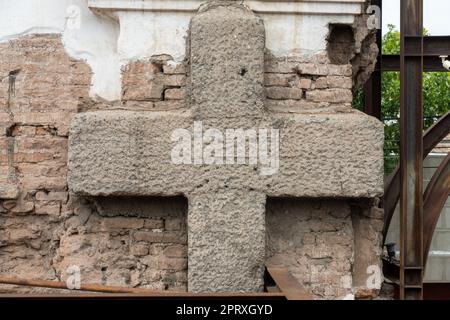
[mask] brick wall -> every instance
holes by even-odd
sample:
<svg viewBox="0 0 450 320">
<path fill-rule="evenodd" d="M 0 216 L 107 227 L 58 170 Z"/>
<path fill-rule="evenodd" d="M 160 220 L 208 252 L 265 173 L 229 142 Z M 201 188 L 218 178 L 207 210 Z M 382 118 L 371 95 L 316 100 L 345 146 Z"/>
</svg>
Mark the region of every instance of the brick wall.
<svg viewBox="0 0 450 320">
<path fill-rule="evenodd" d="M 126 107 L 134 109 L 151 110 L 170 110 L 182 108 L 185 104 L 184 103 L 186 92 L 185 88 L 186 84 L 186 69 L 184 64 L 171 64 L 170 57 L 162 55 L 163 56 L 156 56 L 151 59 L 134 61 L 126 65 L 122 70 L 122 104 Z"/>
<path fill-rule="evenodd" d="M 185 208 L 163 202 L 149 208 L 144 208 L 145 215 L 127 216 L 102 217 L 95 203 L 70 196 L 67 190 L 66 174 L 68 129 L 72 116 L 78 112 L 102 108 L 156 108 L 167 109 L 179 107 L 182 98 L 185 79 L 183 67 L 171 67 L 163 57 L 153 60 L 150 65 L 140 62 L 130 64 L 124 70 L 124 101 L 107 105 L 89 98 L 91 70 L 84 62 L 71 59 L 65 52 L 59 35 L 34 35 L 0 44 L 0 236 L 0 275 L 51 280 L 63 280 L 67 277 L 66 270 L 70 265 L 78 265 L 81 269 L 81 275 L 83 283 L 97 283 L 161 289 L 186 290 L 187 249 Z M 0 292 L 35 292 L 50 291 L 42 288 L 17 288 L 0 284 Z"/>
<path fill-rule="evenodd" d="M 266 57 L 265 83 L 268 109 L 276 112 L 307 113 L 346 112 L 351 111 L 351 104 L 353 99 L 352 90 L 352 64 L 347 64 L 339 65 L 330 63 L 326 53 L 322 53 L 311 56 L 307 55 L 282 58 Z"/>
<path fill-rule="evenodd" d="M 445 283 L 450 281 L 450 197 L 444 206 L 437 223 L 433 236 L 430 249 L 430 253 L 428 257 L 424 278 L 425 282 L 441 282 Z M 445 153 L 430 155 L 424 160 L 423 169 L 424 188 L 426 188 L 436 170 L 445 158 Z M 390 227 L 387 236 L 386 242 L 396 243 L 396 250 L 399 251 L 400 239 L 400 219 L 399 207 L 398 203 L 396 209 L 392 218 Z"/>
</svg>

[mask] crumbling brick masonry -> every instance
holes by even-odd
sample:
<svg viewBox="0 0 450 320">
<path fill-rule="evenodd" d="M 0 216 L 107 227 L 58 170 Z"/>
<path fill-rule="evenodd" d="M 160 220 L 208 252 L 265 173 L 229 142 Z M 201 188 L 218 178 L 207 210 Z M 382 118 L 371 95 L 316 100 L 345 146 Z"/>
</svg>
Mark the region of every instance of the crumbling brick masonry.
<svg viewBox="0 0 450 320">
<path fill-rule="evenodd" d="M 306 289 L 319 299 L 376 297 L 378 290 L 367 286 L 368 266 L 380 267 L 382 215 L 377 202 L 383 191 L 383 126 L 377 120 L 352 109 L 353 92 L 373 70 L 373 36 L 364 29 L 361 15 L 344 26 L 329 23 L 328 47 L 313 53 L 293 52 L 283 55 L 267 50 L 267 25 L 263 18 L 238 1 L 210 1 L 193 14 L 187 35 L 186 56 L 181 62 L 165 52 L 127 61 L 121 67 L 120 100 L 108 101 L 92 94 L 93 70 L 85 61 L 69 57 L 60 34 L 26 35 L 0 43 L 0 275 L 63 281 L 68 278 L 67 267 L 79 265 L 83 282 L 167 290 L 203 292 L 218 291 L 262 291 L 264 265 L 285 266 Z M 275 128 L 280 130 L 280 165 L 277 174 L 265 176 L 259 174 L 260 166 L 238 166 L 176 165 L 170 162 L 171 134 L 175 128 L 192 129 L 194 121 L 202 121 L 206 128 Z M 0 292 L 51 292 L 47 289 L 0 285 Z M 343 42 L 349 43 L 348 50 L 336 53 Z"/>
</svg>

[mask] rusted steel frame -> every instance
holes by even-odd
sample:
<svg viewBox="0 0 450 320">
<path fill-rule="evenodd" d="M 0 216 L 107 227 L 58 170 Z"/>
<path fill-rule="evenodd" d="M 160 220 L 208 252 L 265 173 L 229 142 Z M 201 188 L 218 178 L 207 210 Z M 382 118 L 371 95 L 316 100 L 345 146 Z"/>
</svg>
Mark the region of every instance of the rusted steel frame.
<svg viewBox="0 0 450 320">
<path fill-rule="evenodd" d="M 313 300 L 313 298 L 297 280 L 292 275 L 287 268 L 283 267 L 266 267 L 267 271 L 276 284 L 279 289 L 285 296 L 287 300 Z"/>
<path fill-rule="evenodd" d="M 16 278 L 0 277 L 0 284 L 5 284 L 47 288 L 72 290 L 72 293 L 57 295 L 44 295 L 50 297 L 60 297 L 64 298 L 71 297 L 110 297 L 149 298 L 153 297 L 156 298 L 160 297 L 175 298 L 230 298 L 246 298 L 250 299 L 255 298 L 285 298 L 284 292 L 262 293 L 253 292 L 247 293 L 236 293 L 232 292 L 216 293 L 195 293 L 176 291 L 160 291 L 141 288 L 132 288 L 116 286 L 107 286 L 95 284 L 81 284 L 80 289 L 68 289 L 66 283 L 57 281 L 40 280 L 36 280 Z M 43 295 L 0 295 L 0 298 L 11 297 L 20 297 L 24 296 L 39 297 Z M 78 293 L 83 292 L 97 292 L 94 294 Z"/>
<path fill-rule="evenodd" d="M 364 112 L 378 119 L 381 119 L 381 84 L 382 79 L 381 75 L 382 61 L 382 30 L 381 28 L 377 30 L 376 37 L 376 41 L 379 51 L 376 64 L 375 69 L 371 76 L 364 86 Z M 382 0 L 372 0 L 372 5 L 375 5 L 382 9 Z M 380 16 L 379 26 L 382 26 L 382 17 Z"/>
<path fill-rule="evenodd" d="M 383 277 L 387 279 L 398 285 L 399 284 L 400 272 L 400 267 L 398 261 L 392 261 L 387 258 L 384 257 L 382 260 L 383 266 Z"/>
<path fill-rule="evenodd" d="M 44 280 L 27 279 L 12 277 L 6 277 L 0 276 L 0 284 L 5 284 L 26 286 L 41 287 L 57 289 L 63 289 L 70 290 L 65 282 Z M 107 286 L 95 284 L 81 284 L 79 289 L 74 290 L 81 291 L 99 292 L 110 293 L 119 293 L 160 294 L 160 291 L 158 291 L 140 288 L 132 288 L 117 286 Z"/>
<path fill-rule="evenodd" d="M 389 72 L 400 71 L 400 55 L 383 55 L 382 58 L 381 72 Z M 423 72 L 448 72 L 448 70 L 443 67 L 441 59 L 437 56 L 425 56 L 424 61 Z M 450 55 L 450 53 L 447 54 Z M 377 71 L 379 70 L 374 70 Z"/>
<path fill-rule="evenodd" d="M 442 211 L 450 193 L 450 152 L 437 169 L 428 185 L 424 195 L 424 245 L 423 260 L 425 266 L 427 259 L 436 226 Z"/>
<path fill-rule="evenodd" d="M 426 281 L 423 285 L 423 300 L 450 300 L 450 283 L 436 283 L 432 282 L 426 283 Z M 394 300 L 399 298 L 399 286 L 397 282 L 393 282 L 394 289 L 393 296 Z"/>
<path fill-rule="evenodd" d="M 424 152 L 427 155 L 443 140 L 450 134 L 450 110 L 441 118 L 434 125 L 428 129 L 424 135 L 423 141 L 424 147 Z"/>
<path fill-rule="evenodd" d="M 399 198 L 400 190 L 400 182 L 399 167 L 398 165 L 386 181 L 383 203 L 385 214 L 384 220 L 383 243 L 386 238 L 387 234 L 394 211 Z M 435 148 L 437 144 L 450 134 L 450 111 L 426 131 L 423 137 L 423 157 L 426 158 L 431 151 Z"/>
<path fill-rule="evenodd" d="M 423 37 L 421 36 L 408 36 L 405 45 L 405 54 L 409 56 L 434 56 L 438 57 L 442 55 L 450 55 L 450 36 L 427 36 Z"/>
<path fill-rule="evenodd" d="M 423 124 L 423 91 L 422 82 L 423 60 L 423 40 L 421 40 L 420 56 L 409 56 L 406 50 L 410 37 L 422 37 L 423 27 L 423 0 L 401 0 L 401 53 L 400 80 L 401 84 L 400 123 L 400 299 L 423 299 L 423 175 L 423 140 L 422 136 Z"/>
</svg>

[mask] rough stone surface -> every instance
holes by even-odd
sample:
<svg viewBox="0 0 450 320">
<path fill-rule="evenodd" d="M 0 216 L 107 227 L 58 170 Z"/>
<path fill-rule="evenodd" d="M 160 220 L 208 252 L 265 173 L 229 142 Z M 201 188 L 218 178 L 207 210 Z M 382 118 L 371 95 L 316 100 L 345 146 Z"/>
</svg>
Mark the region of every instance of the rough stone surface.
<svg viewBox="0 0 450 320">
<path fill-rule="evenodd" d="M 355 49 L 354 56 L 351 60 L 353 77 L 353 91 L 356 92 L 356 90 L 362 87 L 370 77 L 375 68 L 379 51 L 379 49 L 376 43 L 376 29 L 369 30 L 367 27 L 367 23 L 369 16 L 368 14 L 363 14 L 355 18 L 353 25 L 355 44 Z M 369 4 L 369 0 L 364 4 L 364 8 L 363 12 L 366 12 L 366 8 Z"/>
<path fill-rule="evenodd" d="M 384 221 L 384 210 L 377 207 L 377 201 L 359 200 L 361 201 L 351 203 L 352 219 L 354 234 L 354 250 L 353 281 L 353 289 L 355 298 L 362 299 L 371 299 L 377 297 L 381 288 L 381 284 L 383 280 L 382 275 L 382 264 L 381 260 L 382 252 L 382 233 Z M 380 277 L 377 281 L 373 276 Z M 378 275 L 373 273 L 379 271 Z M 370 289 L 367 284 L 371 285 Z"/>
<path fill-rule="evenodd" d="M 196 291 L 210 291 L 235 292 L 262 291 L 262 275 L 264 270 L 265 246 L 265 194 L 255 191 L 239 189 L 235 190 L 220 190 L 206 194 L 196 194 L 190 198 L 190 203 L 188 221 L 189 229 L 189 259 L 188 282 L 189 290 Z"/>
<path fill-rule="evenodd" d="M 191 22 L 190 53 L 190 109 L 177 112 L 140 112 L 120 111 L 96 112 L 79 115 L 72 124 L 69 158 L 69 181 L 71 191 L 81 195 L 100 196 L 168 196 L 185 195 L 189 200 L 189 291 L 248 291 L 261 290 L 264 249 L 264 212 L 265 196 L 325 197 L 374 197 L 382 194 L 382 154 L 383 136 L 381 123 L 360 113 L 347 110 L 347 114 L 307 115 L 297 114 L 289 116 L 268 113 L 264 106 L 264 30 L 261 20 L 248 10 L 234 3 L 213 2 L 201 8 Z M 202 120 L 204 128 L 275 128 L 281 131 L 280 170 L 272 176 L 260 176 L 260 165 L 246 166 L 174 165 L 170 158 L 173 142 L 169 140 L 174 129 L 185 128 L 193 131 L 193 120 Z M 289 71 L 297 74 L 350 77 L 348 66 L 344 66 L 288 61 Z M 332 103 L 351 102 L 351 91 L 343 89 L 328 89 L 315 92 L 310 100 L 318 103 L 328 101 Z M 280 90 L 280 99 L 284 93 L 290 99 L 290 93 Z M 244 237 L 249 233 L 253 234 L 251 240 Z M 221 251 L 217 250 L 217 243 L 221 243 Z M 217 61 L 228 61 L 218 65 Z M 237 207 L 246 208 L 238 212 Z M 211 217 L 205 219 L 207 211 Z"/>
<path fill-rule="evenodd" d="M 280 130 L 280 167 L 278 173 L 271 176 L 262 176 L 251 165 L 222 165 L 218 166 L 173 164 L 171 160 L 171 151 L 174 145 L 170 138 L 173 129 L 186 128 L 193 133 L 193 119 L 189 112 L 174 113 L 118 111 L 100 111 L 77 115 L 72 123 L 69 153 L 69 182 L 71 190 L 79 195 L 104 196 L 121 195 L 160 196 L 188 195 L 199 188 L 211 193 L 221 187 L 255 189 L 273 196 L 320 197 L 375 197 L 382 194 L 383 173 L 382 156 L 383 138 L 382 125 L 376 120 L 356 111 L 340 114 L 272 114 L 274 123 Z"/>
<path fill-rule="evenodd" d="M 248 123 L 248 117 L 262 118 L 263 114 L 264 100 L 264 89 L 263 85 L 264 73 L 264 55 L 265 37 L 263 21 L 254 15 L 249 9 L 232 1 L 213 1 L 205 4 L 199 9 L 199 13 L 192 19 L 190 29 L 190 87 L 192 97 L 191 105 L 197 119 L 220 119 L 239 118 Z M 216 63 L 219 61 L 226 61 L 226 63 Z"/>
<path fill-rule="evenodd" d="M 248 128 L 259 124 L 264 114 L 264 26 L 262 20 L 244 7 L 228 1 L 224 7 L 222 1 L 208 3 L 199 9 L 199 13 L 191 20 L 190 39 L 190 54 L 191 66 L 190 75 L 191 105 L 195 119 L 201 119 L 207 125 L 222 129 L 231 128 Z M 189 291 L 261 291 L 263 287 L 264 239 L 265 235 L 264 222 L 264 210 L 265 194 L 258 191 L 253 191 L 244 184 L 236 188 L 227 185 L 227 180 L 235 180 L 235 175 L 229 171 L 223 175 L 224 181 L 219 181 L 213 177 L 221 176 L 222 168 L 215 168 L 201 178 L 206 179 L 211 176 L 209 188 L 217 189 L 213 193 L 197 184 L 190 201 L 188 223 L 190 227 L 189 240 L 189 262 L 188 279 Z M 247 178 L 254 181 L 254 171 L 247 169 Z M 225 65 L 216 61 L 226 61 Z"/>
<path fill-rule="evenodd" d="M 17 199 L 19 195 L 19 189 L 17 185 L 13 184 L 5 184 L 7 185 L 0 186 L 0 199 L 10 200 L 13 199 Z"/>
</svg>

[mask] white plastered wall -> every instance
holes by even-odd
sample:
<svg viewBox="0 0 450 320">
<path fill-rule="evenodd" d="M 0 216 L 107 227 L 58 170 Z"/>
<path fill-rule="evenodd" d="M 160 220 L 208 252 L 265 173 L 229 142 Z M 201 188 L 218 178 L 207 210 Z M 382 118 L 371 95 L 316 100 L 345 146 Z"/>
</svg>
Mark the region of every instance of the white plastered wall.
<svg viewBox="0 0 450 320">
<path fill-rule="evenodd" d="M 62 34 L 63 43 L 68 54 L 73 58 L 86 60 L 93 72 L 91 96 L 111 101 L 121 99 L 121 67 L 132 60 L 147 58 L 159 54 L 167 54 L 172 56 L 175 63 L 184 60 L 187 31 L 191 17 L 204 0 L 24 0 L 0 0 L 0 43 L 25 35 L 41 33 L 57 33 Z M 264 19 L 266 31 L 266 46 L 276 56 L 286 56 L 293 53 L 310 54 L 325 50 L 329 23 L 353 23 L 355 15 L 360 14 L 364 0 L 286 0 L 270 1 L 248 0 L 245 3 Z"/>
</svg>

